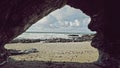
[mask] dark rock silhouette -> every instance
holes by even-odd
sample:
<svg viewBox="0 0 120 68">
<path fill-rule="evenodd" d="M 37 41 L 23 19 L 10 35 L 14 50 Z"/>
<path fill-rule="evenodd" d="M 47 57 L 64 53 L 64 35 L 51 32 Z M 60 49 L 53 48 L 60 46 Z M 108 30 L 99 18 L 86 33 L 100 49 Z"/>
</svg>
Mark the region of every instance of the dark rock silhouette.
<svg viewBox="0 0 120 68">
<path fill-rule="evenodd" d="M 8 54 L 5 48 L 4 47 L 5 44 L 9 42 L 16 37 L 24 32 L 33 24 L 39 20 L 47 15 L 51 12 L 59 8 L 60 8 L 65 5 L 67 1 L 65 0 L 34 0 L 36 1 L 32 0 L 11 0 L 13 1 L 5 0 L 1 0 L 0 3 L 0 59 L 2 59 L 4 60 L 0 60 L 0 64 L 3 64 L 4 61 L 6 61 L 6 59 L 8 56 Z M 3 57 L 6 56 L 4 59 L 1 57 Z"/>
<path fill-rule="evenodd" d="M 120 27 L 119 18 L 120 15 L 119 4 L 120 6 L 119 1 L 107 0 L 103 1 L 105 0 L 1 0 L 0 3 L 0 58 L 2 58 L 3 60 L 0 60 L 0 63 L 5 60 L 8 56 L 8 54 L 4 47 L 5 44 L 9 42 L 14 38 L 21 34 L 33 24 L 37 21 L 49 14 L 51 12 L 59 8 L 60 8 L 66 4 L 67 4 L 75 8 L 80 9 L 89 16 L 91 17 L 91 21 L 89 25 L 89 27 L 92 31 L 96 31 L 97 33 L 92 42 L 92 46 L 98 49 L 99 51 L 100 57 L 99 55 L 98 65 L 102 66 L 105 68 L 118 68 L 119 63 L 120 59 L 120 30 L 119 32 Z M 3 58 L 5 56 L 4 60 Z"/>
</svg>

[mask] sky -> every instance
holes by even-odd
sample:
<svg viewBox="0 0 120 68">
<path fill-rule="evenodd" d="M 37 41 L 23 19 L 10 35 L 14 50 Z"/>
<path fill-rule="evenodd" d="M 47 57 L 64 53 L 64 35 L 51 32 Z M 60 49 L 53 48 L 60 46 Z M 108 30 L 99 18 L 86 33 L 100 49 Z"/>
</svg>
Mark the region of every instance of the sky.
<svg viewBox="0 0 120 68">
<path fill-rule="evenodd" d="M 85 15 L 81 10 L 77 9 L 74 8 L 67 5 L 63 7 L 64 8 L 58 9 L 56 10 L 51 13 L 37 22 L 28 29 L 27 32 L 80 32 L 91 33 L 91 31 L 87 28 L 89 27 L 87 27 L 90 21 L 91 20 L 89 16 Z"/>
</svg>

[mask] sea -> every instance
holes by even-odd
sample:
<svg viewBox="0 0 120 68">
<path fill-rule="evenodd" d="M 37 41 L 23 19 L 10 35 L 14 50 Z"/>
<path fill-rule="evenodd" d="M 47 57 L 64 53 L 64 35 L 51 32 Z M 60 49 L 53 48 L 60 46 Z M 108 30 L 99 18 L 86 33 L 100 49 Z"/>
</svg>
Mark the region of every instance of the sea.
<svg viewBox="0 0 120 68">
<path fill-rule="evenodd" d="M 79 32 L 24 32 L 24 33 L 20 35 L 16 38 L 14 39 L 47 39 L 58 38 L 62 38 L 69 39 L 69 36 L 67 35 L 78 35 L 80 38 L 82 35 L 89 34 L 94 34 L 94 32 L 89 33 Z"/>
</svg>

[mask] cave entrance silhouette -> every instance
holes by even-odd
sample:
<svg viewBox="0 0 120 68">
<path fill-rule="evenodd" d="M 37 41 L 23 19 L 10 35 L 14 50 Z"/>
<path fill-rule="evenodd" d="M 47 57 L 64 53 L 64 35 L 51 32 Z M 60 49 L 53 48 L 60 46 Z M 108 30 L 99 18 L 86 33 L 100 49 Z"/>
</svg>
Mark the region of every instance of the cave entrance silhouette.
<svg viewBox="0 0 120 68">
<path fill-rule="evenodd" d="M 11 59 L 12 63 L 7 65 L 6 67 L 7 67 L 13 63 L 16 62 L 18 62 L 18 64 L 12 66 L 16 66 L 16 65 L 20 67 L 20 66 L 27 67 L 27 65 L 30 65 L 31 67 L 30 63 L 34 63 L 37 65 L 32 65 L 32 67 L 34 67 L 39 64 L 36 63 L 39 63 L 46 66 L 51 66 L 52 64 L 54 68 L 57 68 L 53 65 L 55 65 L 59 64 L 58 67 L 62 67 L 67 66 L 64 68 L 68 68 L 70 66 L 74 68 L 78 67 L 82 67 L 83 66 L 84 68 L 88 67 L 86 66 L 87 64 L 89 68 L 95 67 L 97 68 L 97 66 L 93 66 L 95 65 L 91 63 L 95 61 L 96 61 L 98 57 L 98 53 L 97 50 L 91 47 L 90 44 L 91 43 L 89 39 L 89 42 L 84 43 L 84 39 L 83 42 L 80 43 L 76 42 L 78 43 L 73 42 L 75 43 L 58 43 L 58 46 L 57 43 L 52 43 L 52 45 L 48 43 L 48 45 L 40 44 L 42 43 L 36 44 L 36 43 L 34 44 L 30 42 L 31 43 L 30 45 L 28 41 L 21 41 L 25 44 L 21 44 L 19 49 L 23 48 L 24 50 L 25 46 L 21 46 L 23 45 L 30 46 L 31 44 L 36 46 L 32 46 L 32 47 L 37 48 L 41 51 L 40 47 L 44 45 L 45 46 L 47 46 L 51 48 L 50 46 L 55 46 L 51 49 L 47 51 L 48 53 L 44 53 L 46 54 L 50 53 L 49 54 L 49 55 L 47 58 L 46 57 L 47 61 L 44 61 L 45 59 L 39 60 L 36 59 L 32 61 L 33 60 L 29 60 L 30 58 L 31 57 L 35 58 L 35 54 L 31 56 L 29 55 L 27 56 L 26 54 L 27 58 L 20 56 L 19 57 L 23 57 L 21 58 L 19 58 L 19 60 L 16 59 L 17 57 L 13 56 L 13 59 Z M 61 30 L 60 32 L 71 31 L 67 33 L 70 33 L 74 34 L 78 34 L 82 32 L 77 32 L 78 31 L 86 31 L 81 34 L 93 34 L 96 32 L 92 32 L 88 29 L 88 25 L 90 21 L 90 17 L 89 17 L 83 13 L 78 9 L 73 8 L 67 5 L 67 6 L 64 7 L 55 11 L 54 11 L 47 16 L 42 19 L 35 24 L 31 27 L 24 33 L 16 38 L 23 38 L 28 40 L 27 38 L 31 39 L 32 40 L 36 38 L 39 39 L 40 37 L 39 33 L 42 32 L 45 33 L 42 31 L 46 30 L 45 32 L 49 31 L 47 32 L 49 33 L 51 31 L 54 33 L 56 33 L 60 30 Z M 60 52 L 62 51 L 58 49 L 57 50 L 59 52 L 57 53 L 53 50 L 56 50 L 56 48 L 58 48 L 62 49 L 65 48 L 64 51 Z M 18 48 L 14 46 L 18 46 L 20 45 L 13 44 L 13 45 L 16 49 Z M 51 38 L 55 38 L 53 36 L 55 34 L 51 34 L 53 35 L 49 37 Z M 51 51 L 52 49 L 55 54 L 48 52 Z M 36 58 L 38 58 L 42 55 L 38 55 L 40 56 L 36 56 Z M 74 30 L 77 30 L 75 33 L 74 31 L 72 32 L 73 29 Z M 19 63 L 21 64 L 26 63 L 23 65 L 19 65 Z M 67 59 L 62 59 L 66 57 L 64 56 L 69 56 L 65 58 Z M 79 48 L 77 49 L 78 46 L 80 46 L 80 50 Z M 75 48 L 76 51 L 74 51 L 74 46 Z M 36 33 L 38 33 L 38 36 L 36 37 L 37 34 Z M 8 47 L 9 49 L 9 45 L 5 47 Z M 71 66 L 74 64 L 75 64 L 75 66 Z M 53 32 L 55 30 L 53 29 L 56 29 L 55 32 Z M 63 29 L 59 29 L 59 28 L 63 27 L 61 28 Z M 39 30 L 43 30 L 41 31 L 39 32 Z M 46 50 L 45 48 L 43 51 Z M 33 35 L 31 34 L 32 32 L 33 34 Z M 69 46 L 67 46 L 64 45 L 68 45 Z M 54 55 L 50 55 L 51 54 L 53 54 Z M 55 24 L 54 22 L 55 19 Z M 62 46 L 66 46 L 65 47 L 64 47 Z M 55 55 L 57 54 L 58 54 L 59 55 Z M 21 59 L 23 58 L 24 58 L 25 59 Z M 57 61 L 55 60 L 58 59 Z M 43 66 L 38 66 L 41 67 Z M 46 37 L 45 35 L 44 37 Z M 28 48 L 30 48 L 29 46 Z M 68 13 L 69 12 L 71 13 Z M 48 29 L 45 29 L 46 28 Z M 35 34 L 35 37 L 34 35 Z M 43 40 L 42 41 L 43 43 Z M 27 43 L 29 44 L 26 44 Z M 12 47 L 12 44 L 11 45 Z M 67 48 L 68 47 L 70 48 Z M 63 53 L 65 54 L 62 54 Z M 78 54 L 80 55 L 77 55 Z"/>
<path fill-rule="evenodd" d="M 99 66 L 103 66 L 105 68 L 119 68 L 119 64 L 120 56 L 119 51 L 120 53 L 120 48 L 119 44 L 120 40 L 120 32 L 118 29 L 120 28 L 119 25 L 119 18 L 120 14 L 118 8 L 119 10 L 119 2 L 115 1 L 112 0 L 108 2 L 109 1 L 105 2 L 104 0 L 90 0 L 92 1 L 86 0 L 16 0 L 12 1 L 6 0 L 1 0 L 0 3 L 0 9 L 1 7 L 0 14 L 0 36 L 0 56 L 1 60 L 0 62 L 1 64 L 5 62 L 4 61 L 6 62 L 8 56 L 9 56 L 6 49 L 4 48 L 5 44 L 6 44 L 16 37 L 24 32 L 32 25 L 36 22 L 41 19 L 47 15 L 51 12 L 62 7 L 67 4 L 77 9 L 81 9 L 84 13 L 91 17 L 91 21 L 88 27 L 93 31 L 95 31 L 97 32 L 95 36 L 92 41 L 91 45 L 99 50 L 99 58 L 98 62 Z M 50 24 L 50 27 L 56 27 L 56 25 Z M 80 24 L 76 23 L 78 24 L 69 24 L 72 25 L 77 26 Z M 78 22 L 77 20 L 74 22 Z M 67 21 L 66 24 L 68 23 Z M 67 24 L 66 26 L 68 26 Z"/>
</svg>

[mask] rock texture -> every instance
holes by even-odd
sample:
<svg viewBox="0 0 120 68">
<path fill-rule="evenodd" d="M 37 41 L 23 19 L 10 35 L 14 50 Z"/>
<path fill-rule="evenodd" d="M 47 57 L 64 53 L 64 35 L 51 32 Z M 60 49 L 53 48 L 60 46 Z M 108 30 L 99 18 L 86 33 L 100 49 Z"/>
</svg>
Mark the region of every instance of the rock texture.
<svg viewBox="0 0 120 68">
<path fill-rule="evenodd" d="M 27 29 L 33 24 L 37 21 L 44 17 L 48 14 L 56 9 L 60 8 L 65 5 L 66 1 L 67 0 L 55 0 L 57 1 L 51 0 L 36 0 L 38 1 L 28 0 L 25 1 L 21 0 L 11 0 L 13 1 L 6 0 L 2 1 L 2 0 L 0 2 L 0 25 L 1 23 L 0 28 L 0 41 L 1 45 L 3 45 L 11 40 L 22 33 Z"/>
<path fill-rule="evenodd" d="M 4 45 L 10 41 L 14 38 L 21 34 L 22 33 L 27 29 L 33 24 L 50 13 L 51 12 L 59 8 L 60 8 L 65 5 L 67 1 L 65 0 L 11 0 L 13 1 L 9 0 L 1 0 L 0 3 L 0 63 L 2 64 L 5 59 L 6 61 L 7 55 L 7 51 L 5 50 Z M 6 56 L 5 58 L 2 57 Z"/>
<path fill-rule="evenodd" d="M 60 8 L 66 4 L 67 4 L 75 8 L 80 9 L 85 13 L 91 17 L 91 21 L 89 25 L 89 27 L 92 31 L 96 31 L 97 33 L 92 42 L 92 46 L 98 49 L 100 56 L 97 64 L 103 68 L 118 68 L 119 63 L 120 59 L 120 33 L 119 28 L 120 30 L 119 18 L 120 14 L 119 7 L 119 2 L 111 0 L 110 1 L 98 0 L 1 0 L 0 3 L 0 51 L 1 55 L 0 56 L 6 55 L 5 48 L 4 50 L 4 45 L 10 41 L 14 38 L 22 33 L 27 29 L 33 24 L 37 21 L 56 9 Z"/>
<path fill-rule="evenodd" d="M 93 31 L 96 31 L 97 33 L 95 37 L 93 39 L 91 45 L 96 48 L 98 49 L 99 53 L 99 57 L 98 62 L 94 63 L 97 65 L 103 68 L 119 68 L 120 54 L 119 55 L 120 49 L 120 31 L 117 29 L 120 29 L 119 19 L 120 13 L 119 13 L 120 11 L 116 9 L 119 9 L 115 7 L 119 6 L 119 2 L 111 0 L 112 1 L 96 0 L 79 0 L 73 1 L 75 0 L 69 0 L 68 3 L 70 5 L 74 7 L 75 8 L 81 9 L 82 11 L 91 17 L 91 21 L 88 27 Z"/>
<path fill-rule="evenodd" d="M 79 0 L 79 2 L 76 1 L 75 3 L 71 2 L 73 1 L 71 0 L 69 4 L 74 7 L 77 8 L 81 9 L 82 11 L 91 17 L 91 21 L 89 25 L 89 27 L 92 31 L 96 31 L 97 33 L 95 37 L 93 39 L 91 45 L 96 48 L 98 49 L 100 57 L 99 55 L 98 63 L 97 61 L 96 63 L 97 65 L 102 67 L 103 68 L 119 68 L 120 56 L 119 51 L 120 53 L 120 30 L 119 32 L 120 26 L 119 19 L 120 13 L 119 13 L 120 11 L 116 9 L 119 9 L 115 7 L 119 6 L 119 2 L 111 0 L 112 1 L 106 1 L 102 0 L 98 1 L 99 0 L 93 0 L 90 2 L 87 0 Z"/>
</svg>

